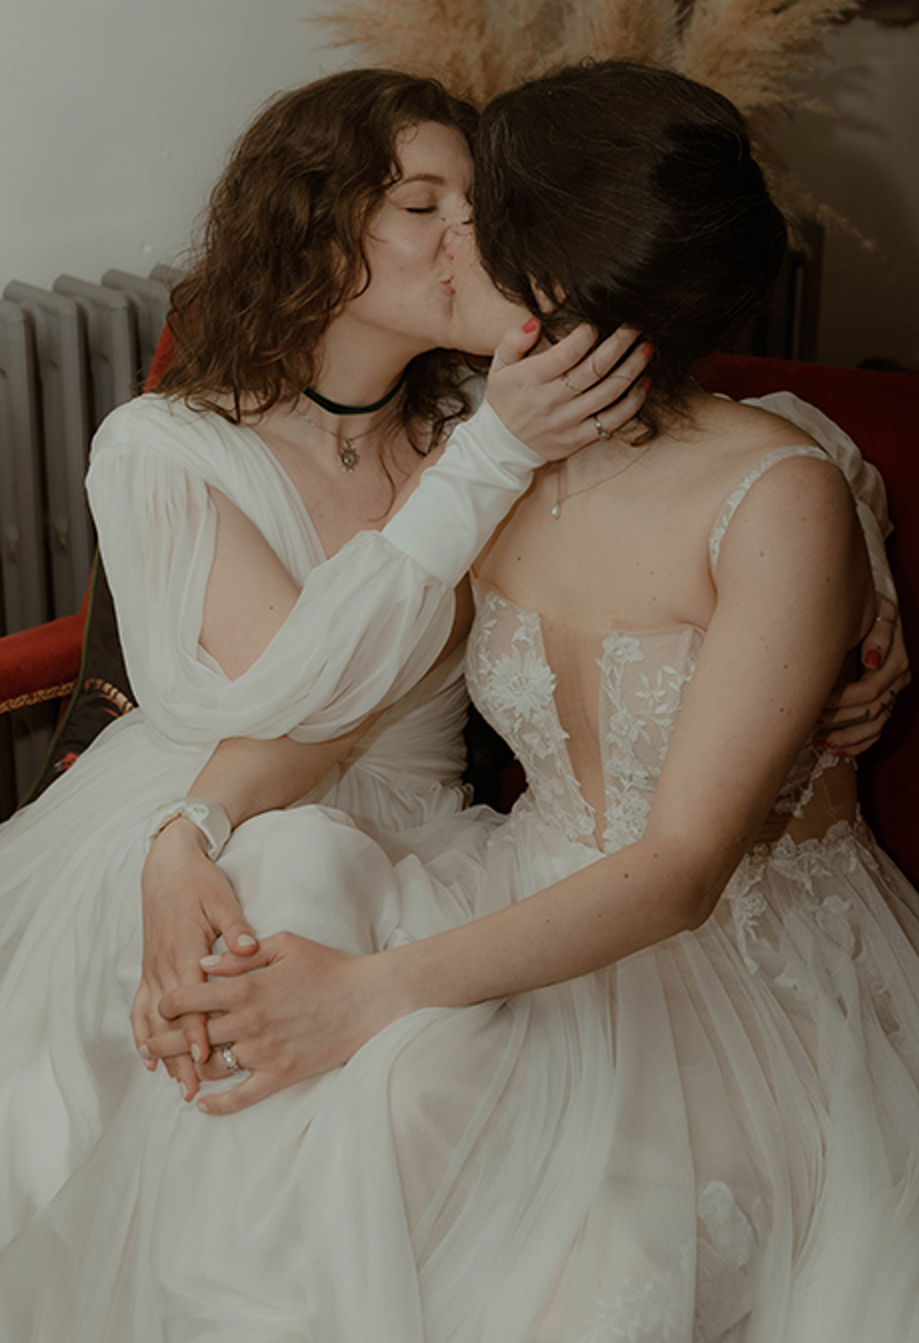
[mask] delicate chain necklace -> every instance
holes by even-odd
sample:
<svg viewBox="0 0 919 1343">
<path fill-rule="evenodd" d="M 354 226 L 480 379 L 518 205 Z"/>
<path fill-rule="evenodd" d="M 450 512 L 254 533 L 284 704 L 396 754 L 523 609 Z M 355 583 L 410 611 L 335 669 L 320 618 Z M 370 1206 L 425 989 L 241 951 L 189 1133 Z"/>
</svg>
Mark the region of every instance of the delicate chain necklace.
<svg viewBox="0 0 919 1343">
<path fill-rule="evenodd" d="M 331 414 L 340 416 L 368 414 L 376 412 L 391 402 L 404 385 L 405 377 L 404 372 L 394 386 L 382 397 L 373 403 L 363 406 L 354 406 L 336 402 L 324 396 L 313 388 L 304 388 L 302 394 Z M 336 440 L 338 460 L 343 470 L 350 473 L 360 464 L 360 455 L 353 445 L 356 441 L 372 431 L 378 425 L 372 424 L 366 429 L 351 435 L 341 435 L 341 442 L 337 432 L 328 429 L 314 420 L 307 411 L 295 408 L 297 413 L 312 427 Z"/>
<path fill-rule="evenodd" d="M 567 470 L 568 458 L 559 463 L 557 474 L 557 498 L 550 510 L 550 516 L 557 520 L 561 517 L 562 504 L 569 499 L 604 484 L 622 474 L 639 461 L 647 452 L 652 445 L 653 439 L 637 455 L 608 475 L 583 487 L 563 493 L 561 487 L 562 469 Z"/>
<path fill-rule="evenodd" d="M 337 454 L 339 463 L 343 470 L 350 473 L 360 464 L 360 455 L 354 445 L 356 441 L 372 431 L 378 426 L 374 423 L 366 429 L 350 436 L 341 434 L 342 441 L 338 441 L 338 433 L 319 424 L 306 411 L 298 410 L 297 412 L 310 426 L 336 440 Z"/>
</svg>

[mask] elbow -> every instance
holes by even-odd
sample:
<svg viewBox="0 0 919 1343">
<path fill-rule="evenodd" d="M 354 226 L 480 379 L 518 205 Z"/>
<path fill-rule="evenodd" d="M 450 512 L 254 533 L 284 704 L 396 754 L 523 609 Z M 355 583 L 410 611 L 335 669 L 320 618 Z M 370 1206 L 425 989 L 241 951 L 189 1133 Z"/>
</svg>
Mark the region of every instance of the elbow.
<svg viewBox="0 0 919 1343">
<path fill-rule="evenodd" d="M 699 930 L 712 915 L 736 865 L 736 855 L 726 853 L 715 857 L 711 846 L 695 843 L 688 835 L 671 832 L 665 840 L 659 835 L 645 837 L 649 856 L 649 885 L 664 901 L 658 908 L 665 912 L 662 922 L 666 936 Z"/>
<path fill-rule="evenodd" d="M 729 874 L 706 872 L 692 873 L 683 886 L 677 904 L 676 915 L 680 932 L 697 931 L 706 923 L 713 913 L 727 882 Z"/>
<path fill-rule="evenodd" d="M 686 902 L 683 914 L 683 925 L 680 931 L 696 931 L 704 925 L 713 913 L 720 895 L 720 890 L 715 894 L 701 895 L 692 901 Z"/>
</svg>

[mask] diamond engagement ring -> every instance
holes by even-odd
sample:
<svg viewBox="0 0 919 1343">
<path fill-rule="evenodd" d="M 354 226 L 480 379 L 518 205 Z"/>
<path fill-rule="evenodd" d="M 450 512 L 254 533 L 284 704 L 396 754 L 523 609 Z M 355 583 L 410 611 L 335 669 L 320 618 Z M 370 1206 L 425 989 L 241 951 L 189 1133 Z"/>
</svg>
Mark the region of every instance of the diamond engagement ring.
<svg viewBox="0 0 919 1343">
<path fill-rule="evenodd" d="M 234 1073 L 244 1070 L 235 1055 L 230 1045 L 225 1045 L 220 1048 L 219 1052 L 229 1073 Z"/>
<path fill-rule="evenodd" d="M 597 416 L 593 416 L 593 422 L 596 433 L 598 439 L 608 439 L 612 436 L 610 431 L 604 427 L 602 423 Z"/>
</svg>

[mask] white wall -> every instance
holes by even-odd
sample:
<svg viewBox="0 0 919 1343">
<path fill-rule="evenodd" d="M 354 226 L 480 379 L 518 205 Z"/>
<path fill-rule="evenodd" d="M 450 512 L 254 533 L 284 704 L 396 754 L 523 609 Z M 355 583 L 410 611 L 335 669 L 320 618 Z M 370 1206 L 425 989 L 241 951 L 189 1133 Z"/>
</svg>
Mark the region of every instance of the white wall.
<svg viewBox="0 0 919 1343">
<path fill-rule="evenodd" d="M 808 80 L 807 88 L 837 112 L 834 118 L 801 113 L 776 138 L 785 158 L 816 197 L 832 206 L 879 246 L 882 255 L 869 253 L 850 237 L 835 233 L 827 239 L 818 358 L 827 363 L 855 367 L 865 358 L 882 357 L 919 366 L 919 25 L 903 28 L 883 27 L 860 19 L 834 31 L 824 42 L 828 59 L 820 72 Z"/>
<path fill-rule="evenodd" d="M 228 147 L 262 101 L 278 89 L 305 82 L 345 64 L 343 53 L 320 47 L 324 34 L 302 18 L 320 7 L 318 0 L 0 0 L 0 291 L 12 278 L 47 287 L 63 271 L 96 281 L 109 266 L 147 275 L 152 265 L 175 258 L 188 241 L 191 226 L 221 168 Z"/>
<path fill-rule="evenodd" d="M 234 137 L 268 94 L 343 66 L 346 53 L 321 47 L 324 33 L 301 20 L 334 0 L 0 0 L 0 290 L 11 278 L 48 286 L 61 271 L 96 280 L 108 266 L 146 274 L 152 265 L 178 257 Z M 875 355 L 919 362 L 919 26 L 891 30 L 860 20 L 835 31 L 827 41 L 828 65 L 809 85 L 841 113 L 837 121 L 801 115 L 778 136 L 788 159 L 818 196 L 834 205 L 885 250 L 886 261 L 866 253 L 847 237 L 830 238 L 827 252 L 820 358 L 847 365 Z"/>
</svg>

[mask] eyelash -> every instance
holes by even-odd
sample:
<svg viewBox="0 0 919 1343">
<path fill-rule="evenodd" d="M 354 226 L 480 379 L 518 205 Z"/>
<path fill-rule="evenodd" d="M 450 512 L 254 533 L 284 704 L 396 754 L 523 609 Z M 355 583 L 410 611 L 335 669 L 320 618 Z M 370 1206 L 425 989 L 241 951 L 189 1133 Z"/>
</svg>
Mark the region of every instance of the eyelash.
<svg viewBox="0 0 919 1343">
<path fill-rule="evenodd" d="M 428 214 L 432 214 L 436 212 L 436 206 L 429 206 L 427 207 L 405 207 L 408 213 L 423 215 Z"/>
</svg>

